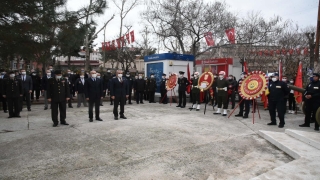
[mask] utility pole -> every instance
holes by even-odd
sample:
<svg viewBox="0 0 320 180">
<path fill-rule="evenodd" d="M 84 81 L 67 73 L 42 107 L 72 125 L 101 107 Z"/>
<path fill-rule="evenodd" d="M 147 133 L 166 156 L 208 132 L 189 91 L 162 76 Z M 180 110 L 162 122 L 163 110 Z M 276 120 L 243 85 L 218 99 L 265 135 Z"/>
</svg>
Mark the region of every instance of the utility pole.
<svg viewBox="0 0 320 180">
<path fill-rule="evenodd" d="M 319 48 L 320 32 L 320 0 L 319 0 L 318 11 L 317 26 L 316 37 L 315 52 L 315 61 L 318 62 L 319 60 Z"/>
<path fill-rule="evenodd" d="M 104 43 L 106 43 L 105 39 L 106 33 L 106 27 L 105 25 L 104 32 L 104 36 L 103 49 L 102 47 L 103 53 L 104 67 L 105 69 L 106 59 L 106 44 Z"/>
<path fill-rule="evenodd" d="M 306 37 L 307 35 L 310 50 L 309 55 L 310 53 L 310 68 L 313 72 L 314 70 L 315 54 L 315 48 L 316 46 L 314 42 L 315 40 L 315 34 L 314 32 L 312 33 L 306 33 Z"/>
</svg>

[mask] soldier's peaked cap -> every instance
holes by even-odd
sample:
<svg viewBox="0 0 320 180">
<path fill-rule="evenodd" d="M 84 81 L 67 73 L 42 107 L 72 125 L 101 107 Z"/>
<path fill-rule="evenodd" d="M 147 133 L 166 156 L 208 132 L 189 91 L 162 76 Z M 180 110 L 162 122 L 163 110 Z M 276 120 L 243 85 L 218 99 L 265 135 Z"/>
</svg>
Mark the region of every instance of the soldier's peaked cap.
<svg viewBox="0 0 320 180">
<path fill-rule="evenodd" d="M 313 73 L 313 77 L 314 76 L 320 77 L 320 74 L 318 73 Z"/>
<path fill-rule="evenodd" d="M 53 73 L 58 74 L 62 74 L 61 70 L 55 70 L 55 72 Z"/>
<path fill-rule="evenodd" d="M 184 74 L 186 72 L 183 71 L 179 71 L 179 74 Z"/>
<path fill-rule="evenodd" d="M 167 75 L 163 73 L 162 76 L 166 76 Z"/>
</svg>

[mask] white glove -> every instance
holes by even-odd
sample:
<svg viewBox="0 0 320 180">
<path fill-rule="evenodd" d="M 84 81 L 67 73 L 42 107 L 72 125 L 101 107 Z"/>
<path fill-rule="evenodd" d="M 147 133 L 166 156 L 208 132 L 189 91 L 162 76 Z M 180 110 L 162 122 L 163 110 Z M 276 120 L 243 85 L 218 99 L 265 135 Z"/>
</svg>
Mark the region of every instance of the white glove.
<svg viewBox="0 0 320 180">
<path fill-rule="evenodd" d="M 227 87 L 224 87 L 223 90 L 226 91 L 227 91 Z"/>
<path fill-rule="evenodd" d="M 218 92 L 218 88 L 216 86 L 216 92 Z"/>
</svg>

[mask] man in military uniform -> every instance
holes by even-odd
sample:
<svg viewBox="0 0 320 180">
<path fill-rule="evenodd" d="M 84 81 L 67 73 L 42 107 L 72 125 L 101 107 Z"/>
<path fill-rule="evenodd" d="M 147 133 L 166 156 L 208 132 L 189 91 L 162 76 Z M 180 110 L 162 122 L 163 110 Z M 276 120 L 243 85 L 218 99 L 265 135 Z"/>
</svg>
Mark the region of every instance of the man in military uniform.
<svg viewBox="0 0 320 180">
<path fill-rule="evenodd" d="M 285 123 L 284 116 L 285 111 L 284 104 L 284 97 L 288 95 L 290 90 L 287 86 L 287 84 L 282 81 L 279 81 L 279 76 L 276 72 L 272 78 L 272 81 L 269 86 L 269 92 L 270 92 L 268 96 L 269 108 L 269 112 L 271 119 L 271 123 L 268 123 L 268 125 L 277 125 L 276 120 L 276 109 L 280 120 L 279 126 L 277 127 L 282 128 L 283 128 Z"/>
<path fill-rule="evenodd" d="M 73 108 L 72 103 L 72 96 L 73 98 L 72 93 L 72 89 L 73 85 L 70 79 L 71 77 L 72 79 L 71 73 L 70 75 L 68 71 L 68 74 L 65 74 L 64 77 L 69 87 L 69 93 L 70 91 L 69 96 L 69 100 L 67 101 L 68 103 L 68 108 Z"/>
<path fill-rule="evenodd" d="M 132 98 L 132 93 L 133 85 L 134 81 L 132 77 L 130 77 L 130 73 L 128 71 L 126 74 L 127 83 L 128 83 L 129 92 L 129 96 L 126 101 L 128 100 L 128 104 L 132 104 L 131 100 Z"/>
<path fill-rule="evenodd" d="M 223 116 L 227 116 L 227 110 L 228 106 L 227 101 L 227 95 L 228 97 L 227 91 L 229 84 L 229 83 L 225 78 L 226 73 L 224 71 L 220 71 L 219 74 L 219 79 L 218 77 L 216 86 L 217 84 L 216 90 L 218 93 L 217 98 L 218 108 L 216 112 L 213 114 L 221 114 L 221 109 L 223 103 Z"/>
<path fill-rule="evenodd" d="M 161 102 L 159 103 L 167 104 L 167 97 L 166 82 L 166 74 L 162 74 L 162 78 L 160 86 L 161 100 Z"/>
<path fill-rule="evenodd" d="M 142 76 L 143 75 L 139 73 L 138 78 L 137 80 L 136 78 L 134 85 L 134 89 L 136 96 L 136 102 L 137 104 L 141 103 L 139 104 L 144 104 L 143 101 L 143 97 L 145 89 L 146 83 Z"/>
<path fill-rule="evenodd" d="M 9 116 L 8 118 L 18 117 L 18 118 L 22 117 L 20 115 L 20 108 L 19 104 L 20 98 L 23 95 L 22 84 L 21 80 L 17 78 L 15 78 L 15 74 L 12 70 L 9 74 L 10 77 L 8 78 L 3 81 L 2 93 L 3 98 L 6 98 L 7 102 L 8 102 Z"/>
<path fill-rule="evenodd" d="M 144 96 L 144 100 L 149 100 L 149 88 L 148 90 L 149 79 L 146 77 L 144 78 L 145 82 Z"/>
<path fill-rule="evenodd" d="M 310 119 L 315 122 L 315 126 L 314 130 L 319 131 L 319 125 L 317 121 L 315 120 L 316 114 L 317 111 L 320 106 L 320 82 L 319 80 L 320 74 L 316 73 L 314 73 L 313 76 L 313 80 L 309 83 L 305 89 L 304 95 L 305 109 L 305 123 L 298 126 L 303 127 L 310 127 Z"/>
<path fill-rule="evenodd" d="M 33 85 L 32 86 L 31 98 L 31 102 L 33 102 L 34 98 L 34 93 L 36 96 L 36 101 L 39 101 L 41 83 L 41 79 L 39 74 L 35 71 L 33 69 L 30 75 L 31 76 Z"/>
<path fill-rule="evenodd" d="M 227 103 L 229 106 L 229 101 L 231 97 L 232 109 L 234 109 L 235 105 L 235 93 L 237 85 L 237 83 L 234 79 L 233 75 L 229 75 L 228 78 L 229 85 L 228 88 L 228 94 Z"/>
<path fill-rule="evenodd" d="M 41 81 L 42 81 L 41 85 L 43 96 L 44 94 L 44 101 L 45 107 L 44 105 L 44 110 L 47 110 L 48 108 L 47 92 L 48 80 L 52 78 L 51 75 L 51 71 L 49 70 L 47 70 L 45 75 L 43 77 Z"/>
<path fill-rule="evenodd" d="M 192 83 L 192 89 L 191 91 L 192 95 L 193 103 L 192 107 L 188 109 L 196 109 L 196 111 L 199 111 L 200 109 L 200 105 L 201 101 L 200 96 L 200 90 L 198 84 L 199 76 L 199 72 L 195 72 L 194 75 L 194 77 Z M 198 103 L 196 106 L 196 102 L 198 102 Z"/>
<path fill-rule="evenodd" d="M 155 77 L 153 73 L 150 75 L 150 79 L 147 86 L 148 86 L 149 94 L 149 103 L 156 103 L 155 100 L 155 93 L 157 89 L 157 86 Z"/>
<path fill-rule="evenodd" d="M 62 78 L 62 74 L 61 70 L 57 70 L 53 73 L 55 74 L 55 78 L 48 79 L 47 96 L 49 102 L 51 102 L 51 115 L 53 123 L 53 127 L 56 127 L 58 124 L 58 114 L 60 111 L 60 124 L 65 125 L 69 125 L 66 121 L 66 103 L 70 98 L 70 92 L 68 83 L 66 79 Z M 58 110 L 59 107 L 59 112 Z"/>
<path fill-rule="evenodd" d="M 189 84 L 188 80 L 184 75 L 185 72 L 181 71 L 179 71 L 178 86 L 179 102 L 178 106 L 175 107 L 178 107 L 185 108 L 186 104 L 186 90 L 188 89 L 186 89 Z"/>
<path fill-rule="evenodd" d="M 248 118 L 248 117 L 250 110 L 250 104 L 251 100 L 249 100 L 243 99 L 239 94 L 239 103 L 240 101 L 239 109 L 239 113 L 234 117 L 239 117 Z M 241 74 L 241 78 L 238 80 L 238 84 L 236 88 L 238 91 L 240 84 L 240 83 L 244 78 L 244 77 L 246 74 L 246 72 L 244 72 Z M 245 112 L 243 115 L 244 106 L 245 108 Z"/>
<path fill-rule="evenodd" d="M 7 99 L 3 97 L 3 91 L 2 93 L 3 85 L 4 81 L 8 78 L 9 78 L 4 69 L 0 69 L 0 74 L 1 72 L 0 77 L 0 100 L 2 104 L 2 108 L 5 114 L 6 113 L 8 112 L 7 109 L 8 109 L 7 106 Z"/>
</svg>

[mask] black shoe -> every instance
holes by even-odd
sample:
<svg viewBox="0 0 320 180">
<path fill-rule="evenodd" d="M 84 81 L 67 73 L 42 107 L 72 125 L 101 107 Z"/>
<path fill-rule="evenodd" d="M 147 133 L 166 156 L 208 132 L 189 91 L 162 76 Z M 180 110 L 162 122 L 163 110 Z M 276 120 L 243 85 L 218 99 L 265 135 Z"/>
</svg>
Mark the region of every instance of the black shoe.
<svg viewBox="0 0 320 180">
<path fill-rule="evenodd" d="M 136 103 L 139 104 L 139 102 Z"/>
<path fill-rule="evenodd" d="M 8 113 L 8 111 L 6 110 L 4 110 L 4 113 Z"/>
<path fill-rule="evenodd" d="M 244 119 L 248 118 L 248 115 L 244 115 L 243 117 Z"/>
<path fill-rule="evenodd" d="M 103 104 L 100 104 L 100 106 L 103 106 Z"/>
<path fill-rule="evenodd" d="M 308 125 L 304 123 L 304 124 L 299 125 L 299 127 L 310 127 L 310 125 Z"/>
<path fill-rule="evenodd" d="M 100 118 L 96 118 L 97 121 L 104 121 Z"/>
<path fill-rule="evenodd" d="M 44 110 L 47 110 L 48 108 L 49 107 L 45 107 Z"/>
<path fill-rule="evenodd" d="M 235 117 L 243 117 L 243 115 L 242 114 L 239 114 L 235 115 Z"/>
<path fill-rule="evenodd" d="M 157 102 L 153 102 L 151 103 L 155 103 Z"/>
<path fill-rule="evenodd" d="M 227 114 L 223 114 L 222 116 L 227 116 Z"/>
<path fill-rule="evenodd" d="M 181 107 L 181 105 L 177 105 L 179 106 L 175 106 L 177 107 Z"/>
<path fill-rule="evenodd" d="M 125 119 L 127 119 L 124 115 L 122 116 L 120 116 L 120 118 Z"/>
<path fill-rule="evenodd" d="M 66 122 L 62 122 L 59 124 L 64 125 L 70 125 Z"/>
<path fill-rule="evenodd" d="M 280 125 L 277 127 L 282 128 L 285 126 L 283 124 L 278 124 Z"/>
<path fill-rule="evenodd" d="M 19 115 L 13 117 L 20 118 L 22 117 Z"/>
<path fill-rule="evenodd" d="M 13 116 L 9 116 L 8 118 L 13 118 Z"/>
<path fill-rule="evenodd" d="M 164 103 L 162 104 L 166 104 L 168 103 Z"/>
<path fill-rule="evenodd" d="M 315 127 L 314 129 L 315 131 L 319 131 L 319 127 Z"/>
<path fill-rule="evenodd" d="M 276 123 L 271 122 L 271 123 L 266 124 L 268 125 L 277 125 L 277 123 Z"/>
<path fill-rule="evenodd" d="M 110 105 L 113 105 L 113 103 L 110 103 Z"/>
<path fill-rule="evenodd" d="M 118 117 L 114 117 L 114 120 L 118 120 Z"/>
<path fill-rule="evenodd" d="M 73 108 L 73 106 L 68 106 L 69 108 Z"/>
<path fill-rule="evenodd" d="M 28 110 L 29 111 L 31 111 L 30 107 Z"/>
<path fill-rule="evenodd" d="M 140 104 L 145 104 L 142 102 L 140 102 Z"/>
<path fill-rule="evenodd" d="M 53 127 L 57 127 L 59 125 L 54 123 L 53 126 Z"/>
<path fill-rule="evenodd" d="M 185 108 L 185 106 L 181 106 L 181 108 Z"/>
<path fill-rule="evenodd" d="M 127 104 L 133 104 L 131 102 Z"/>
<path fill-rule="evenodd" d="M 89 122 L 93 122 L 93 119 L 91 118 L 90 117 Z"/>
</svg>

